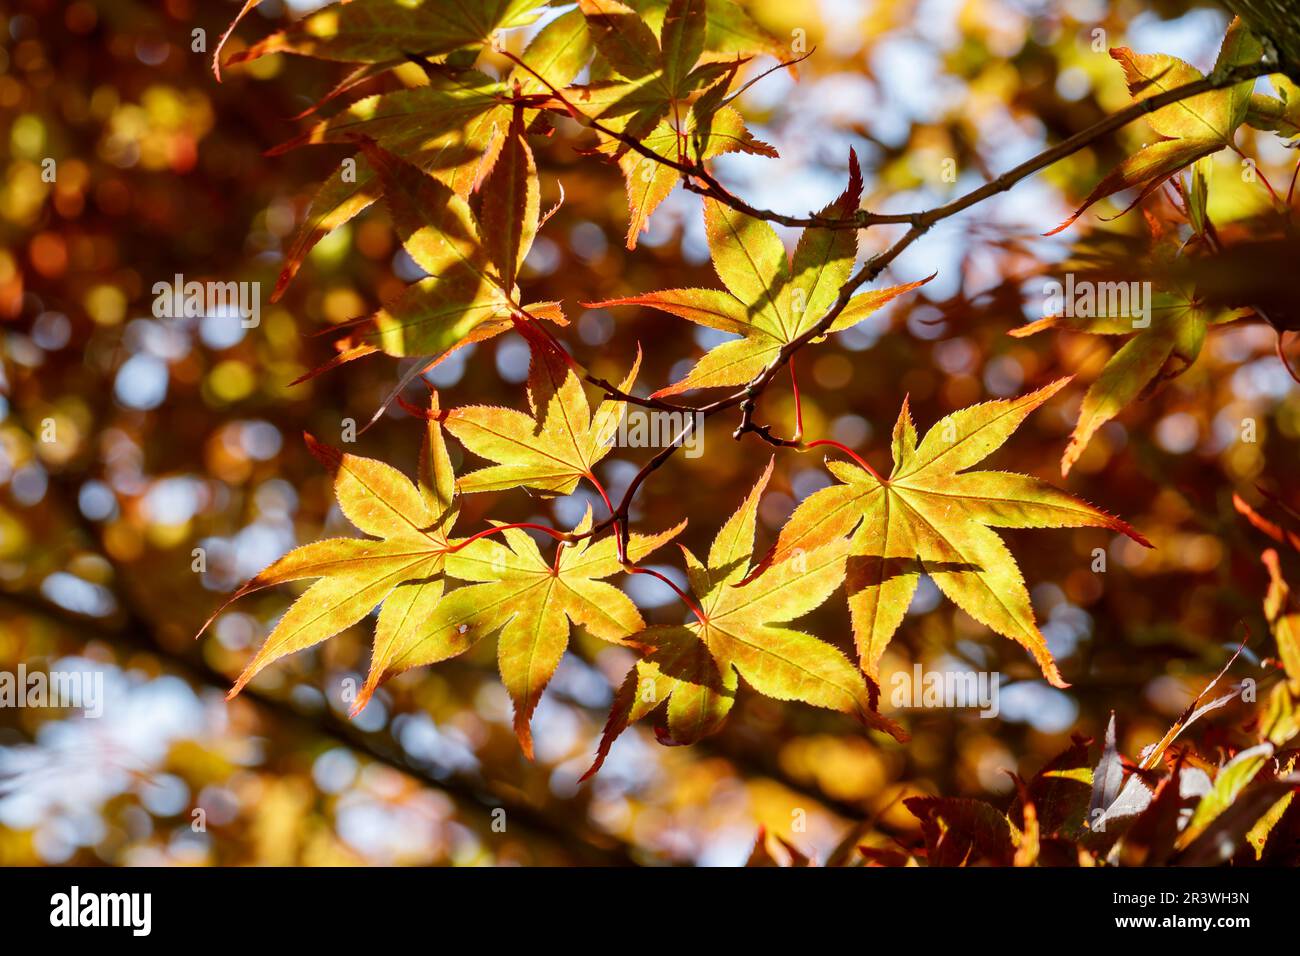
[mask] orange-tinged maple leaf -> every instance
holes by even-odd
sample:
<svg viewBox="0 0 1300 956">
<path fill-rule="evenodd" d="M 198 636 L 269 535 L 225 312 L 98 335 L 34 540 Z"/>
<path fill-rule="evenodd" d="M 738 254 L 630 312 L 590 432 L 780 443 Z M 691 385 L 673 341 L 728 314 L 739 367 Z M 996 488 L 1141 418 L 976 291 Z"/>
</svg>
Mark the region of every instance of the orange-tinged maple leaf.
<svg viewBox="0 0 1300 956">
<path fill-rule="evenodd" d="M 540 218 L 540 197 L 538 177 L 533 154 L 524 135 L 523 114 L 521 109 L 516 114 L 491 171 L 475 198 L 474 212 L 492 264 L 504 291 L 513 292 L 518 271 L 537 234 Z"/>
<path fill-rule="evenodd" d="M 1104 527 L 1124 534 L 1149 547 L 1149 543 L 1126 523 L 1038 479 L 1004 472 L 964 472 L 1001 446 L 1030 414 L 1070 381 L 1063 378 L 1027 396 L 981 404 L 954 412 L 933 426 L 918 444 L 906 399 L 893 433 L 893 471 L 886 481 L 856 465 L 832 460 L 827 467 L 842 482 L 813 493 L 793 512 L 763 566 L 779 566 L 851 535 L 846 572 L 849 604 L 861 666 L 869 676 L 877 677 L 880 657 L 902 621 L 922 573 L 929 574 L 941 591 L 973 618 L 1028 649 L 1051 684 L 1066 687 L 1035 620 L 1025 582 L 1012 555 L 992 528 Z"/>
<path fill-rule="evenodd" d="M 1285 544 L 1300 554 L 1300 530 L 1296 530 L 1300 523 L 1300 516 L 1278 499 L 1261 488 L 1261 490 L 1287 523 L 1283 524 L 1266 517 L 1249 504 L 1238 494 L 1234 492 L 1233 499 L 1234 509 L 1240 514 L 1254 527 L 1278 543 Z"/>
<path fill-rule="evenodd" d="M 1054 235 L 1071 225 L 1094 203 L 1123 190 L 1141 187 L 1138 195 L 1120 214 L 1126 213 L 1163 184 L 1167 178 L 1194 161 L 1232 145 L 1234 133 L 1247 118 L 1254 81 L 1250 80 L 1229 87 L 1189 97 L 1157 109 L 1146 118 L 1152 129 L 1164 139 L 1140 150 L 1107 174 L 1072 215 L 1045 236 Z M 1199 71 L 1179 58 L 1161 54 L 1138 54 L 1126 47 L 1110 49 L 1110 54 L 1122 67 L 1133 98 L 1137 103 L 1204 78 Z M 1262 46 L 1239 18 L 1234 18 L 1224 39 L 1214 69 L 1218 73 L 1260 61 Z"/>
<path fill-rule="evenodd" d="M 458 511 L 454 501 L 454 477 L 438 420 L 437 396 L 432 397 L 417 484 L 386 463 L 337 451 L 306 435 L 309 448 L 334 476 L 334 491 L 339 507 L 357 529 L 373 538 L 332 538 L 303 545 L 274 562 L 233 594 L 208 622 L 233 602 L 257 590 L 297 580 L 318 578 L 289 608 L 237 680 L 228 696 L 232 698 L 265 667 L 288 654 L 318 644 L 364 618 L 376 605 L 383 604 L 377 623 L 370 675 L 356 707 L 363 706 L 396 648 L 404 643 L 408 631 L 427 618 L 442 596 L 445 557 L 455 543 L 449 536 Z"/>
<path fill-rule="evenodd" d="M 575 369 L 554 350 L 533 340 L 528 392 L 534 414 L 498 406 L 470 406 L 454 408 L 446 415 L 445 426 L 470 452 L 498 463 L 463 475 L 457 484 L 461 492 L 470 493 L 527 487 L 551 494 L 569 494 L 583 478 L 591 478 L 595 464 L 608 454 L 622 404 L 613 400 L 602 401 L 593 414 Z M 620 387 L 624 392 L 631 388 L 640 364 L 639 350 L 631 370 Z"/>
</svg>

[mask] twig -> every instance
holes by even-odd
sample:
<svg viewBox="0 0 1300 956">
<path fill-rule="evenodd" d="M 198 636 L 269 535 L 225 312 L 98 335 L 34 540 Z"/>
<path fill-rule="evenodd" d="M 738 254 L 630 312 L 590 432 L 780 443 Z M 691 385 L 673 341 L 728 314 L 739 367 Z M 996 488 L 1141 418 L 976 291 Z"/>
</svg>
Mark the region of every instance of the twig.
<svg viewBox="0 0 1300 956">
<path fill-rule="evenodd" d="M 545 85 L 575 121 L 623 145 L 647 159 L 675 170 L 682 175 L 684 188 L 713 198 L 746 215 L 792 227 L 815 227 L 833 229 L 859 229 L 882 224 L 904 224 L 911 220 L 912 214 L 879 214 L 860 209 L 851 218 L 827 217 L 814 214 L 804 217 L 791 216 L 753 206 L 726 190 L 700 163 L 666 157 L 653 151 L 635 138 L 607 126 L 583 112 L 561 91 L 516 55 L 508 51 L 501 51 L 504 56 L 520 66 Z"/>
</svg>

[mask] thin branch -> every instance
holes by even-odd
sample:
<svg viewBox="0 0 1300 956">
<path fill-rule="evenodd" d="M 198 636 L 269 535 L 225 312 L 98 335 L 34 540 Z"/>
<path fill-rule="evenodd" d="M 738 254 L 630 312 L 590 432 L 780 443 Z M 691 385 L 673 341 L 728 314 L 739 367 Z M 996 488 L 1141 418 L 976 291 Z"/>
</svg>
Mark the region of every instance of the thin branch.
<svg viewBox="0 0 1300 956">
<path fill-rule="evenodd" d="M 1070 137 L 991 181 L 947 204 L 923 212 L 881 214 L 862 209 L 847 217 L 827 217 L 815 214 L 800 218 L 753 206 L 728 191 L 700 163 L 675 160 L 656 153 L 628 134 L 610 128 L 584 113 L 557 88 L 516 55 L 503 50 L 505 56 L 526 70 L 546 86 L 575 121 L 612 139 L 652 161 L 674 169 L 682 175 L 684 187 L 693 192 L 713 198 L 748 216 L 792 227 L 838 229 L 864 229 L 874 225 L 933 223 L 957 213 L 1011 187 L 1028 176 L 1072 154 L 1103 136 L 1163 107 L 1200 94 L 1217 90 L 1265 75 L 1276 70 L 1276 65 L 1267 61 L 1237 67 L 1219 74 L 1215 74 L 1137 102 Z"/>
<path fill-rule="evenodd" d="M 753 206 L 728 191 L 700 163 L 667 157 L 653 151 L 636 138 L 611 128 L 583 112 L 560 90 L 516 55 L 508 51 L 501 51 L 503 56 L 522 67 L 547 87 L 572 118 L 581 125 L 594 130 L 632 150 L 647 159 L 675 170 L 683 177 L 683 185 L 690 191 L 713 198 L 746 215 L 792 227 L 815 227 L 831 229 L 859 229 L 882 224 L 904 224 L 911 221 L 912 214 L 879 214 L 860 209 L 851 218 L 827 217 L 815 214 L 804 217 L 791 216 Z"/>
<path fill-rule="evenodd" d="M 440 777 L 411 762 L 389 734 L 363 730 L 354 723 L 327 711 L 313 717 L 286 701 L 250 687 L 242 693 L 268 714 L 306 736 L 322 736 L 394 769 L 485 813 L 496 807 L 504 807 L 510 817 L 531 830 L 548 836 L 590 863 L 608 865 L 638 865 L 627 846 L 612 836 L 581 831 L 556 822 L 514 792 L 513 788 L 473 779 L 461 772 Z M 152 624 L 124 603 L 125 616 L 120 627 L 112 627 L 108 622 L 76 614 L 40 597 L 24 593 L 0 592 L 0 602 L 63 624 L 83 636 L 88 632 L 116 646 L 143 650 L 158 657 L 192 683 L 224 690 L 230 678 L 198 658 L 178 655 L 158 639 Z"/>
<path fill-rule="evenodd" d="M 783 69 L 797 65 L 812 56 L 818 47 L 814 46 L 801 55 L 789 60 L 782 61 L 764 70 L 749 80 L 738 89 L 724 98 L 719 104 L 719 108 L 727 106 L 766 77 Z M 738 65 L 745 61 L 738 61 Z"/>
</svg>

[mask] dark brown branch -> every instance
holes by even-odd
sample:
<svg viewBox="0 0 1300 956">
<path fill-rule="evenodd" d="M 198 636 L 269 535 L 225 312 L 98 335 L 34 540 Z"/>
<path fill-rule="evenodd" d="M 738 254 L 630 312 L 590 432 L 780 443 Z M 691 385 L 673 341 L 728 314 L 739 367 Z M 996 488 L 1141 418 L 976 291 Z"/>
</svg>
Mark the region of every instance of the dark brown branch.
<svg viewBox="0 0 1300 956">
<path fill-rule="evenodd" d="M 1277 68 L 1277 64 L 1267 60 L 1210 76 L 1137 102 L 1078 133 L 952 202 L 923 212 L 882 214 L 859 209 L 852 217 L 827 217 L 814 214 L 804 217 L 792 216 L 753 206 L 731 193 L 699 162 L 683 161 L 663 156 L 646 147 L 636 138 L 610 128 L 582 112 L 560 91 L 512 53 L 504 53 L 546 85 L 577 122 L 610 138 L 650 160 L 673 169 L 682 174 L 684 187 L 698 194 L 713 198 L 748 216 L 791 227 L 839 229 L 864 229 L 875 225 L 933 223 L 962 211 L 998 193 L 1008 190 L 1019 181 L 1073 153 L 1103 136 L 1165 106 L 1199 94 L 1216 90 L 1265 75 Z"/>
<path fill-rule="evenodd" d="M 582 832 L 563 826 L 512 794 L 510 788 L 493 788 L 489 782 L 473 779 L 462 773 L 439 778 L 409 761 L 391 736 L 380 732 L 369 732 L 327 710 L 317 715 L 306 714 L 286 701 L 253 688 L 246 688 L 242 694 L 276 719 L 304 736 L 326 737 L 373 760 L 419 780 L 423 784 L 446 793 L 483 814 L 499 807 L 529 830 L 547 836 L 577 856 L 593 865 L 638 865 L 627 846 L 607 835 Z M 128 609 L 119 627 L 71 612 L 45 599 L 24 593 L 0 592 L 0 602 L 62 624 L 79 633 L 89 632 L 111 644 L 143 651 L 162 658 L 170 669 L 183 675 L 191 683 L 215 687 L 224 694 L 230 683 L 229 677 L 199 659 L 176 654 L 158 640 L 150 623 Z"/>
</svg>

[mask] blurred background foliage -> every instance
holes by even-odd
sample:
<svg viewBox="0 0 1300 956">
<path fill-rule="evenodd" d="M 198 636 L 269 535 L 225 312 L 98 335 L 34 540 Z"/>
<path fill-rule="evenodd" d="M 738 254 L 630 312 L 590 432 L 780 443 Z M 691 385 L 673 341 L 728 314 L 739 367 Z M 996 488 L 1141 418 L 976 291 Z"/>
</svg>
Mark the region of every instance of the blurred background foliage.
<svg viewBox="0 0 1300 956">
<path fill-rule="evenodd" d="M 864 737 L 847 717 L 743 693 L 724 733 L 691 748 L 658 747 L 648 726 L 626 734 L 595 781 L 579 787 L 627 652 L 580 638 L 535 716 L 536 764 L 520 756 L 489 641 L 464 658 L 394 679 L 355 722 L 341 696 L 368 666 L 369 623 L 274 666 L 229 706 L 223 693 L 291 598 L 283 589 L 242 602 L 196 644 L 193 633 L 227 592 L 293 545 L 344 529 L 325 475 L 300 441 L 303 430 L 336 442 L 348 419 L 364 424 L 397 377 L 397 363 L 380 355 L 291 388 L 290 381 L 330 357 L 329 329 L 374 309 L 418 275 L 377 205 L 317 246 L 281 304 L 266 301 L 313 189 L 349 151 L 315 146 L 270 159 L 263 154 L 301 128 L 291 121 L 340 77 L 328 63 L 271 56 L 212 79 L 208 54 L 240 4 L 210 0 L 9 0 L 0 27 L 0 669 L 95 666 L 108 674 L 103 718 L 32 709 L 0 709 L 0 863 L 381 864 L 743 863 L 760 825 L 820 858 L 862 820 L 868 844 L 915 843 L 918 823 L 900 801 L 923 793 L 1007 800 L 1013 771 L 1028 778 L 1078 734 L 1098 737 L 1115 709 L 1126 754 L 1158 739 L 1248 627 L 1267 656 L 1260 540 L 1233 515 L 1230 493 L 1261 483 L 1294 502 L 1300 397 L 1273 354 L 1273 332 L 1256 322 L 1214 331 L 1198 364 L 1102 429 L 1067 487 L 1138 526 L 1158 547 L 1150 552 L 1101 530 L 1007 533 L 1070 690 L 1048 688 L 1020 648 L 977 625 L 925 583 L 881 668 L 885 677 L 911 664 L 1002 672 L 1001 717 L 949 710 L 905 711 L 911 744 Z M 742 113 L 782 158 L 723 157 L 720 177 L 753 203 L 801 215 L 841 190 L 851 145 L 863 159 L 870 210 L 922 209 L 968 189 L 1130 102 L 1107 45 L 1169 53 L 1208 69 L 1228 21 L 1220 6 L 1181 0 L 753 0 L 750 12 L 775 36 L 817 46 L 797 80 L 775 73 L 743 95 Z M 1042 284 L 1090 233 L 1143 236 L 1140 215 L 1101 225 L 1095 216 L 1044 240 L 1106 169 L 1152 137 L 1140 122 L 933 231 L 890 268 L 889 283 L 939 277 L 858 328 L 801 355 L 805 425 L 888 467 L 887 435 L 904 393 L 923 427 L 955 408 L 1023 391 L 1074 370 L 1081 378 L 998 453 L 994 466 L 1053 478 L 1081 397 L 1114 346 L 1100 337 L 1051 333 L 1019 341 L 1005 331 L 1042 314 Z M 625 251 L 626 206 L 618 167 L 575 152 L 591 138 L 564 122 L 538 149 L 544 205 L 566 198 L 533 247 L 521 282 L 530 301 L 562 299 L 573 322 L 563 339 L 597 376 L 620 377 L 639 342 L 647 355 L 641 381 L 657 386 L 678 377 L 713 339 L 649 310 L 584 311 L 579 303 L 668 286 L 713 285 L 697 198 L 676 190 L 635 252 Z M 711 421 L 699 459 L 677 455 L 645 488 L 631 517 L 648 530 L 691 516 L 683 541 L 700 552 L 761 471 L 768 449 L 731 440 L 732 420 Z M 528 350 L 512 333 L 458 353 L 430 374 L 445 403 L 521 404 Z M 154 319 L 151 287 L 175 276 L 262 283 L 262 324 L 249 330 L 230 318 Z M 1215 159 L 1210 212 L 1222 230 L 1249 230 L 1269 212 L 1269 194 L 1226 152 Z M 760 544 L 769 540 L 798 500 L 829 482 L 819 455 L 784 452 L 762 507 Z M 463 528 L 492 518 L 574 524 L 589 499 L 579 495 L 548 502 L 516 494 L 467 500 Z M 421 428 L 397 407 L 349 448 L 413 472 Z M 1237 142 L 1273 183 L 1288 183 L 1295 159 L 1274 136 L 1243 128 Z M 622 582 L 652 622 L 678 622 L 684 611 L 667 588 L 643 576 Z M 236 51 L 313 5 L 265 0 L 226 47 Z M 629 448 L 602 462 L 601 477 L 617 496 L 647 453 Z M 840 600 L 814 614 L 808 629 L 847 648 L 851 642 Z M 761 413 L 788 434 L 794 411 L 785 387 L 770 389 Z M 1238 706 L 1201 733 L 1229 735 L 1253 717 Z M 414 66 L 378 80 L 375 89 L 423 82 Z M 866 231 L 864 254 L 887 247 L 895 227 Z M 1257 443 L 1238 440 L 1246 418 L 1257 422 Z M 480 65 L 501 72 L 508 62 L 489 52 Z M 41 178 L 44 159 L 56 160 L 56 182 Z M 672 556 L 653 567 L 682 578 Z"/>
</svg>

